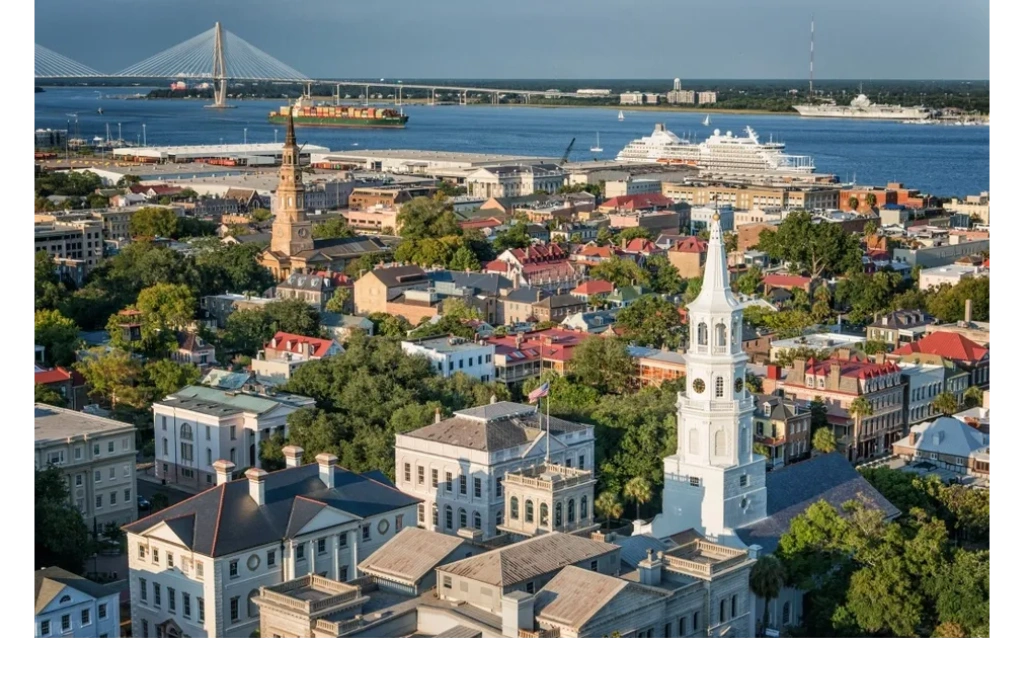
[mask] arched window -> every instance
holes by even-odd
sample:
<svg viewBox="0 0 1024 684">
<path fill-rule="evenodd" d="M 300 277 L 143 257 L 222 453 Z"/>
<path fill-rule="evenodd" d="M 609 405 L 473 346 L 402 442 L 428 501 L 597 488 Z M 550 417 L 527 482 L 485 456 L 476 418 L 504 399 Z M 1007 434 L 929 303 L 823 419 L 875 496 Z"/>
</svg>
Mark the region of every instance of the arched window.
<svg viewBox="0 0 1024 684">
<path fill-rule="evenodd" d="M 715 433 L 714 446 L 714 453 L 716 457 L 723 457 L 727 456 L 726 435 L 724 430 L 720 429 Z"/>
<path fill-rule="evenodd" d="M 533 501 L 528 499 L 525 503 L 525 522 L 530 523 L 534 523 L 534 508 Z"/>
<path fill-rule="evenodd" d="M 180 436 L 182 440 L 193 441 L 193 432 L 191 427 L 188 423 L 183 423 L 180 432 Z"/>
<path fill-rule="evenodd" d="M 586 521 L 588 518 L 588 498 L 584 495 L 580 501 L 580 508 L 579 512 L 581 521 Z"/>
<path fill-rule="evenodd" d="M 575 515 L 576 511 L 575 506 L 575 499 L 570 499 L 567 504 L 567 521 L 571 526 L 575 521 Z"/>
<path fill-rule="evenodd" d="M 782 624 L 789 624 L 791 617 L 791 607 L 790 602 L 786 601 L 783 605 L 782 614 Z"/>
<path fill-rule="evenodd" d="M 724 323 L 718 323 L 715 327 L 716 337 L 715 342 L 716 346 L 722 347 L 726 347 L 726 327 Z"/>
<path fill-rule="evenodd" d="M 715 397 L 720 398 L 724 397 L 724 387 L 725 385 L 723 376 L 718 376 L 715 380 Z"/>
<path fill-rule="evenodd" d="M 563 508 L 561 502 L 557 502 L 555 505 L 555 527 L 562 527 L 563 517 Z"/>
<path fill-rule="evenodd" d="M 540 525 L 544 526 L 548 525 L 549 520 L 549 509 L 547 504 L 542 502 L 539 507 L 540 517 Z"/>
<path fill-rule="evenodd" d="M 473 525 L 474 529 L 479 530 L 482 528 L 482 520 L 481 516 L 479 512 L 474 512 L 473 517 Z"/>
<path fill-rule="evenodd" d="M 453 525 L 453 511 L 451 505 L 445 505 L 445 525 L 446 529 L 452 529 Z"/>
<path fill-rule="evenodd" d="M 460 529 L 467 528 L 467 513 L 465 509 L 459 508 L 459 525 Z"/>
<path fill-rule="evenodd" d="M 708 332 L 706 323 L 702 322 L 697 325 L 697 341 L 698 345 L 707 345 Z"/>
<path fill-rule="evenodd" d="M 247 597 L 247 609 L 248 617 L 253 618 L 259 616 L 259 606 L 254 602 L 254 598 L 259 596 L 259 589 L 255 589 L 250 591 Z"/>
<path fill-rule="evenodd" d="M 732 322 L 732 341 L 734 345 L 740 339 L 739 326 L 739 318 L 734 318 Z"/>
<path fill-rule="evenodd" d="M 688 448 L 689 453 L 694 454 L 699 454 L 699 439 L 698 430 L 694 428 L 689 429 Z"/>
<path fill-rule="evenodd" d="M 519 502 L 517 497 L 511 497 L 510 502 L 510 518 L 513 520 L 519 520 Z"/>
</svg>

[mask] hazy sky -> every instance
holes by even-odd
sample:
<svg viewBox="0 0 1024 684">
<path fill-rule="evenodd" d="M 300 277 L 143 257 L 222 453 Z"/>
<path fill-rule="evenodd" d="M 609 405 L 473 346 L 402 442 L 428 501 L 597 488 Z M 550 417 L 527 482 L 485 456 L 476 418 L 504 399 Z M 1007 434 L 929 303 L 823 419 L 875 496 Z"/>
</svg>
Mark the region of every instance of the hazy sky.
<svg viewBox="0 0 1024 684">
<path fill-rule="evenodd" d="M 807 78 L 809 23 L 813 11 L 816 23 L 815 70 L 816 78 L 856 78 L 988 79 L 989 71 L 989 8 L 986 0 L 555 0 L 93 0 L 36 0 L 36 42 L 104 72 L 116 71 L 210 28 L 217 19 L 229 30 L 305 74 L 318 77 L 459 78 Z"/>
</svg>

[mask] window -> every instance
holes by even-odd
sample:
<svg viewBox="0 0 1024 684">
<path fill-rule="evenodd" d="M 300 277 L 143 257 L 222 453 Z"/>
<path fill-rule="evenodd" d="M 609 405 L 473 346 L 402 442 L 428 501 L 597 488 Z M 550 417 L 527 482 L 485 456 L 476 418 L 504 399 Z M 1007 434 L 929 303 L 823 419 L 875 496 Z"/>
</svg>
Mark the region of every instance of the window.
<svg viewBox="0 0 1024 684">
<path fill-rule="evenodd" d="M 724 622 L 726 619 L 726 603 L 725 599 L 721 599 L 720 604 L 719 618 L 719 622 Z"/>
<path fill-rule="evenodd" d="M 147 620 L 143 619 L 141 625 L 142 623 L 142 634 L 143 638 L 148 638 L 149 635 L 148 622 Z"/>
<path fill-rule="evenodd" d="M 574 499 L 569 499 L 567 506 L 567 523 L 571 525 L 575 522 L 575 515 L 576 511 Z"/>
<path fill-rule="evenodd" d="M 459 479 L 459 484 L 460 494 L 465 495 L 467 492 L 467 478 L 465 474 L 460 474 Z"/>
<path fill-rule="evenodd" d="M 259 596 L 259 589 L 252 589 L 247 596 L 247 615 L 251 618 L 259 617 L 259 606 L 255 603 L 254 599 Z"/>
<path fill-rule="evenodd" d="M 421 524 L 425 523 L 425 505 L 421 503 L 417 507 L 417 523 Z"/>
<path fill-rule="evenodd" d="M 237 622 L 239 619 L 239 597 L 232 597 L 230 600 L 230 618 L 231 622 Z"/>
<path fill-rule="evenodd" d="M 232 578 L 238 577 L 238 560 L 233 560 L 229 562 L 229 576 Z"/>
<path fill-rule="evenodd" d="M 695 611 L 692 616 L 692 631 L 695 632 L 699 629 L 699 623 L 700 615 L 699 611 Z"/>
<path fill-rule="evenodd" d="M 572 459 L 571 457 L 567 457 L 565 461 L 565 466 L 569 468 L 573 467 L 572 466 Z"/>
<path fill-rule="evenodd" d="M 438 485 L 438 469 L 431 469 L 431 487 L 436 489 Z"/>
<path fill-rule="evenodd" d="M 61 616 L 61 628 L 62 632 L 66 632 L 70 631 L 71 627 L 71 618 L 69 613 L 65 615 Z"/>
<path fill-rule="evenodd" d="M 167 430 L 167 417 L 165 416 L 161 416 L 161 426 L 163 430 Z"/>
<path fill-rule="evenodd" d="M 369 541 L 371 538 L 371 530 L 369 524 L 365 524 L 362 528 L 362 536 L 361 534 L 362 541 Z"/>
<path fill-rule="evenodd" d="M 317 551 L 318 555 L 322 555 L 326 554 L 326 538 L 321 538 L 317 540 Z"/>
<path fill-rule="evenodd" d="M 739 481 L 740 487 L 744 487 L 748 486 L 749 480 L 748 475 L 745 474 L 740 476 Z"/>
<path fill-rule="evenodd" d="M 130 503 L 131 501 L 131 490 L 132 489 L 128 488 L 123 490 L 124 502 L 126 503 Z"/>
<path fill-rule="evenodd" d="M 513 520 L 519 520 L 519 502 L 517 497 L 511 497 L 510 502 L 510 518 Z"/>
<path fill-rule="evenodd" d="M 588 501 L 585 495 L 581 497 L 579 509 L 580 520 L 585 521 L 588 516 Z"/>
<path fill-rule="evenodd" d="M 453 525 L 453 510 L 451 506 L 445 505 L 445 525 L 446 529 L 452 529 Z"/>
<path fill-rule="evenodd" d="M 721 375 L 715 378 L 715 397 L 720 398 L 724 397 L 724 379 Z"/>
<path fill-rule="evenodd" d="M 396 533 L 402 530 L 404 521 L 404 514 L 398 514 L 395 518 L 395 529 Z"/>
<path fill-rule="evenodd" d="M 82 458 L 82 451 L 81 447 L 75 447 L 74 452 L 74 460 L 79 462 Z"/>
<path fill-rule="evenodd" d="M 154 606 L 161 606 L 161 601 L 162 597 L 161 592 L 161 587 L 159 583 L 154 582 L 153 584 Z"/>
<path fill-rule="evenodd" d="M 102 475 L 101 471 L 98 469 L 94 471 L 94 482 L 100 482 L 102 479 Z"/>
<path fill-rule="evenodd" d="M 445 489 L 448 493 L 452 491 L 452 473 L 445 471 Z"/>
<path fill-rule="evenodd" d="M 590 563 L 590 570 L 595 572 L 598 571 L 598 561 L 593 559 Z"/>
<path fill-rule="evenodd" d="M 555 519 L 554 523 L 555 527 L 561 527 L 563 520 L 563 507 L 561 502 L 557 502 L 555 505 Z"/>
<path fill-rule="evenodd" d="M 196 604 L 197 602 L 197 620 L 199 624 L 203 624 L 205 617 L 205 610 L 204 599 L 201 597 L 197 597 Z"/>
<path fill-rule="evenodd" d="M 168 454 L 168 439 L 163 437 L 162 442 L 162 454 L 165 456 L 169 455 Z"/>
<path fill-rule="evenodd" d="M 102 495 L 96 495 L 95 498 L 95 508 L 98 509 L 102 508 L 103 503 L 103 499 Z"/>
<path fill-rule="evenodd" d="M 236 426 L 230 426 L 229 431 L 229 436 L 230 440 L 234 441 L 236 438 Z"/>
<path fill-rule="evenodd" d="M 167 554 L 167 567 L 169 568 L 173 568 L 174 566 L 174 558 L 173 553 L 169 552 Z"/>
<path fill-rule="evenodd" d="M 107 446 L 107 452 L 111 454 L 114 450 L 114 442 L 112 441 L 108 441 Z"/>
<path fill-rule="evenodd" d="M 195 564 L 196 574 L 196 578 L 203 578 L 204 574 L 204 570 L 203 563 L 197 560 Z"/>
<path fill-rule="evenodd" d="M 672 627 L 671 623 L 666 623 L 664 626 L 664 638 L 671 638 L 672 634 Z"/>
<path fill-rule="evenodd" d="M 409 482 L 411 481 L 411 464 L 407 462 L 404 465 L 404 481 Z"/>
<path fill-rule="evenodd" d="M 117 502 L 117 496 L 116 492 L 110 492 L 109 495 L 109 502 L 110 506 L 115 506 Z"/>
<path fill-rule="evenodd" d="M 168 601 L 168 611 L 172 613 L 176 611 L 176 593 L 174 588 L 168 587 L 167 591 Z"/>
<path fill-rule="evenodd" d="M 191 618 L 191 597 L 189 593 L 183 592 L 182 595 L 182 606 L 183 610 L 182 613 L 185 618 Z"/>
<path fill-rule="evenodd" d="M 91 624 L 91 611 L 88 609 L 83 609 L 81 612 L 81 626 L 87 626 Z"/>
<path fill-rule="evenodd" d="M 452 580 L 451 576 L 444 576 L 443 579 L 443 587 L 449 589 L 453 588 L 452 587 Z"/>
<path fill-rule="evenodd" d="M 439 515 L 438 508 L 436 504 L 432 504 L 431 509 L 432 507 L 432 524 L 435 528 L 439 523 Z"/>
<path fill-rule="evenodd" d="M 267 552 L 267 567 L 276 567 L 276 553 L 273 549 Z"/>
<path fill-rule="evenodd" d="M 40 624 L 41 636 L 48 636 L 50 633 L 50 620 L 43 620 Z"/>
<path fill-rule="evenodd" d="M 531 581 L 526 583 L 526 592 L 531 594 L 535 593 L 535 582 Z"/>
<path fill-rule="evenodd" d="M 147 591 L 147 580 L 143 578 L 139 578 L 139 594 L 141 602 L 145 602 L 148 600 Z"/>
<path fill-rule="evenodd" d="M 790 623 L 791 615 L 791 606 L 788 601 L 784 603 L 782 613 L 782 622 L 784 625 Z"/>
<path fill-rule="evenodd" d="M 737 596 L 733 595 L 731 598 L 731 617 L 735 619 L 737 612 Z"/>
<path fill-rule="evenodd" d="M 698 324 L 697 331 L 697 345 L 707 345 L 708 332 L 706 323 L 702 322 Z"/>
<path fill-rule="evenodd" d="M 540 505 L 540 525 L 544 526 L 548 525 L 549 511 L 547 503 L 542 502 Z"/>
<path fill-rule="evenodd" d="M 425 477 L 425 466 L 417 466 L 417 484 L 424 485 Z"/>
<path fill-rule="evenodd" d="M 459 508 L 459 525 L 460 529 L 467 527 L 467 513 L 465 509 Z"/>
<path fill-rule="evenodd" d="M 525 503 L 525 522 L 530 523 L 534 523 L 534 506 L 533 501 L 528 499 Z"/>
<path fill-rule="evenodd" d="M 107 603 L 100 603 L 97 608 L 98 612 L 98 619 L 106 619 L 107 615 Z"/>
<path fill-rule="evenodd" d="M 100 453 L 100 446 L 98 442 L 93 443 L 93 454 L 95 455 L 99 455 Z"/>
<path fill-rule="evenodd" d="M 499 498 L 503 496 L 503 492 L 502 477 L 498 476 L 495 480 L 495 496 Z"/>
<path fill-rule="evenodd" d="M 689 485 L 693 487 L 700 487 L 700 478 L 691 476 L 687 479 L 689 480 Z"/>
<path fill-rule="evenodd" d="M 304 560 L 305 556 L 305 546 L 303 543 L 299 543 L 294 547 L 295 552 L 295 556 L 296 560 Z"/>
</svg>

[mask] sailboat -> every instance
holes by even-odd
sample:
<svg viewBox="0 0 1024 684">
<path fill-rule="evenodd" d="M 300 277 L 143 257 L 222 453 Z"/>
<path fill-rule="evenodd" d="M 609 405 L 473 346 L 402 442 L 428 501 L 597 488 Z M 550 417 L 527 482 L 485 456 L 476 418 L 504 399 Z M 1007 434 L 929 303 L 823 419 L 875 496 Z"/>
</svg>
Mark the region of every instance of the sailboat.
<svg viewBox="0 0 1024 684">
<path fill-rule="evenodd" d="M 706 115 L 705 120 L 704 118 L 703 125 L 705 126 L 709 126 L 710 124 L 710 115 Z"/>
<path fill-rule="evenodd" d="M 597 134 L 597 140 L 596 145 L 590 148 L 590 151 L 595 152 L 603 152 L 603 148 L 600 145 L 599 131 Z"/>
<path fill-rule="evenodd" d="M 624 121 L 625 117 L 624 118 L 624 113 L 621 109 L 618 114 L 618 120 L 620 121 Z"/>
</svg>

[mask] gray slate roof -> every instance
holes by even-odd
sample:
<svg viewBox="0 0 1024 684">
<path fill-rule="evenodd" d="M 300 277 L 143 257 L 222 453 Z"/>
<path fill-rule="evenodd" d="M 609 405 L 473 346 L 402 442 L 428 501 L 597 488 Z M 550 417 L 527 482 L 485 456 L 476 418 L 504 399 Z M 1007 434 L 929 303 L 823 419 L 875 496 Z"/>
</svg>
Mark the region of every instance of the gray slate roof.
<svg viewBox="0 0 1024 684">
<path fill-rule="evenodd" d="M 142 534 L 165 521 L 191 551 L 213 557 L 219 557 L 292 537 L 324 508 L 330 507 L 362 519 L 416 504 L 421 501 L 401 492 L 381 473 L 356 474 L 338 466 L 334 467 L 335 487 L 329 488 L 320 480 L 318 464 L 311 464 L 269 473 L 265 481 L 266 503 L 259 507 L 249 495 L 249 482 L 244 478 L 220 485 L 123 527 L 128 532 Z"/>
<path fill-rule="evenodd" d="M 372 273 L 387 287 L 393 287 L 415 283 L 426 283 L 428 280 L 426 273 L 418 266 L 388 266 L 375 269 Z"/>
<path fill-rule="evenodd" d="M 648 549 L 656 552 L 669 550 L 670 546 L 649 534 L 624 537 L 616 536 L 613 543 L 620 547 L 620 561 L 631 568 L 636 568 L 640 562 L 646 558 Z"/>
<path fill-rule="evenodd" d="M 536 411 L 527 412 L 531 407 L 511 402 L 498 402 L 457 412 L 455 416 L 439 423 L 434 423 L 408 433 L 412 437 L 475 450 L 492 452 L 528 444 L 541 435 L 548 423 L 548 418 Z M 551 434 L 555 436 L 584 430 L 587 426 L 551 416 L 550 421 Z"/>
<path fill-rule="evenodd" d="M 105 584 L 99 584 L 56 566 L 51 566 L 35 571 L 35 614 L 39 614 L 65 587 L 70 587 L 95 598 L 101 598 L 119 593 L 126 588 L 126 581 Z"/>
<path fill-rule="evenodd" d="M 791 520 L 806 511 L 812 504 L 824 500 L 842 513 L 842 504 L 852 500 L 861 501 L 870 509 L 880 509 L 888 519 L 899 515 L 899 511 L 859 474 L 846 458 L 834 452 L 769 472 L 766 477 L 767 497 L 767 517 L 738 530 L 739 537 L 748 545 L 759 544 L 765 554 L 774 552 L 782 535 L 788 531 Z"/>
</svg>

